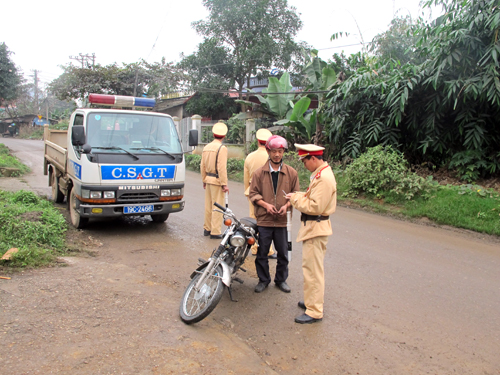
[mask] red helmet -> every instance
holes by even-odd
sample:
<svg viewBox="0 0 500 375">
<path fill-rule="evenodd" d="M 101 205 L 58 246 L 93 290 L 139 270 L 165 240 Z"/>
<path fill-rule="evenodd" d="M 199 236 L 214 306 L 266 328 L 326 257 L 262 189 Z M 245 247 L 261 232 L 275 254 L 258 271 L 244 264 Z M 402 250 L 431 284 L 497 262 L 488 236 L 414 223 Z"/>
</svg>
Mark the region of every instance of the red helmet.
<svg viewBox="0 0 500 375">
<path fill-rule="evenodd" d="M 276 149 L 280 148 L 287 149 L 288 147 L 286 139 L 278 135 L 272 135 L 267 141 L 265 146 L 267 150 Z"/>
</svg>

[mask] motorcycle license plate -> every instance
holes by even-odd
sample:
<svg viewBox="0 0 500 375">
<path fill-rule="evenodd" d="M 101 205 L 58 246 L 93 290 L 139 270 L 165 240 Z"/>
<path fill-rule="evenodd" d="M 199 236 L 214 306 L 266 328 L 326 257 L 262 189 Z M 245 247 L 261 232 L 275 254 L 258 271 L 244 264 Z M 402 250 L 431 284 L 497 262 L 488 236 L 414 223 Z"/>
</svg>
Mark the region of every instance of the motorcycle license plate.
<svg viewBox="0 0 500 375">
<path fill-rule="evenodd" d="M 152 205 L 137 205 L 133 206 L 125 206 L 124 209 L 124 214 L 133 214 L 146 213 L 153 212 L 154 210 L 154 206 Z"/>
</svg>

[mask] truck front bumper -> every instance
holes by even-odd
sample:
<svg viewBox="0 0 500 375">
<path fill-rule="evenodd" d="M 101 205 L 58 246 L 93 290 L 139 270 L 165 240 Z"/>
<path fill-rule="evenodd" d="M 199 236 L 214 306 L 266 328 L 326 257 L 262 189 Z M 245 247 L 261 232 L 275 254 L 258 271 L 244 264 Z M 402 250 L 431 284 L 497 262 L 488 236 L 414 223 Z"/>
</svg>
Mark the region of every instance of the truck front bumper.
<svg viewBox="0 0 500 375">
<path fill-rule="evenodd" d="M 182 200 L 178 201 L 172 201 L 148 203 L 141 203 L 141 206 L 145 204 L 154 206 L 154 210 L 151 212 L 124 214 L 124 206 L 131 206 L 131 204 L 121 204 L 99 205 L 84 203 L 80 203 L 77 209 L 81 217 L 110 217 L 127 216 L 148 215 L 165 214 L 179 212 L 184 209 L 185 201 Z"/>
</svg>

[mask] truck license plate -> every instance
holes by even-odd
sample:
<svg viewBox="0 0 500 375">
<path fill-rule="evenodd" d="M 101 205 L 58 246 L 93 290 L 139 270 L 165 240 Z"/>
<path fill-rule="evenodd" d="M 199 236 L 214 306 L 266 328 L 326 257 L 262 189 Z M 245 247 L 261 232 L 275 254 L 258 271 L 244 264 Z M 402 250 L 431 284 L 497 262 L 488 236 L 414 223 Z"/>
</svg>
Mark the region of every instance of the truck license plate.
<svg viewBox="0 0 500 375">
<path fill-rule="evenodd" d="M 123 212 L 126 214 L 133 214 L 142 213 L 153 212 L 154 210 L 154 206 L 152 205 L 138 205 L 134 206 L 125 206 Z"/>
</svg>

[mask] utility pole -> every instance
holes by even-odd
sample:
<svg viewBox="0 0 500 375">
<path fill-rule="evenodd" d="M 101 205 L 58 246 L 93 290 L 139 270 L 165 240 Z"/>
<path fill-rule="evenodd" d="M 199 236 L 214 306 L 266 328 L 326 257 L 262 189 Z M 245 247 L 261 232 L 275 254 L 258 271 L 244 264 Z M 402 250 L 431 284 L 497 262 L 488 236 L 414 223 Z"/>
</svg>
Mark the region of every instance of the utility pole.
<svg viewBox="0 0 500 375">
<path fill-rule="evenodd" d="M 92 63 L 92 69 L 94 68 L 95 64 L 95 53 L 92 53 L 92 55 L 79 53 L 79 56 L 69 56 L 69 58 L 78 61 L 80 64 L 81 62 L 81 68 L 83 69 L 85 66 L 86 63 L 87 67 L 91 67 L 89 62 L 91 59 Z"/>
<path fill-rule="evenodd" d="M 38 114 L 39 107 L 38 109 L 38 79 L 37 74 L 38 72 L 35 68 L 34 73 L 34 85 L 35 89 L 34 93 L 35 103 L 35 109 Z"/>
<path fill-rule="evenodd" d="M 135 79 L 134 83 L 134 87 L 133 96 L 135 97 L 137 93 L 137 88 L 138 72 L 138 68 L 136 68 Z"/>
</svg>

